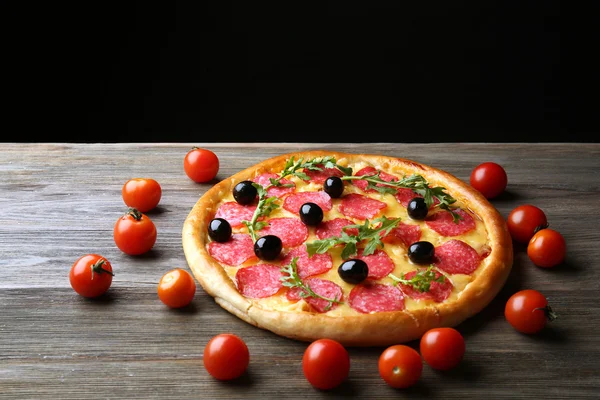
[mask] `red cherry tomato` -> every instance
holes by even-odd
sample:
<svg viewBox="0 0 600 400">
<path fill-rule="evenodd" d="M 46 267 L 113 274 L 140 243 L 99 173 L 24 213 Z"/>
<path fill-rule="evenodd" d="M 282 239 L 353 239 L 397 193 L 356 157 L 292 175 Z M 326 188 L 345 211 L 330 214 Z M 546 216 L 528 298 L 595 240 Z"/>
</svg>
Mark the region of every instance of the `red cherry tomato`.
<svg viewBox="0 0 600 400">
<path fill-rule="evenodd" d="M 473 169 L 470 178 L 470 185 L 484 195 L 488 200 L 496 197 L 502 193 L 506 189 L 508 181 L 506 172 L 503 167 L 496 163 L 492 162 L 485 162 L 480 164 Z"/>
<path fill-rule="evenodd" d="M 157 231 L 154 223 L 149 217 L 134 208 L 129 208 L 127 213 L 120 217 L 115 224 L 113 233 L 115 243 L 120 250 L 129 255 L 139 255 L 148 252 L 154 246 L 157 235 Z"/>
<path fill-rule="evenodd" d="M 417 351 L 410 347 L 405 345 L 394 345 L 385 349 L 380 356 L 378 362 L 378 368 L 381 378 L 390 386 L 396 388 L 407 388 L 417 383 L 421 376 L 423 365 L 421 357 Z"/>
<path fill-rule="evenodd" d="M 349 355 L 345 347 L 338 342 L 330 339 L 320 339 L 311 343 L 305 350 L 302 361 L 303 372 L 305 377 L 312 386 L 319 389 L 326 390 L 332 389 L 340 385 L 348 377 L 350 366 L 350 360 Z"/>
<path fill-rule="evenodd" d="M 208 182 L 215 178 L 219 169 L 219 160 L 216 154 L 210 150 L 194 147 L 188 152 L 184 158 L 184 169 L 187 176 L 195 182 L 202 183 Z"/>
<path fill-rule="evenodd" d="M 193 300 L 196 290 L 196 284 L 192 275 L 187 271 L 183 269 L 173 269 L 162 276 L 157 289 L 159 298 L 164 304 L 172 308 L 179 308 L 187 306 Z"/>
<path fill-rule="evenodd" d="M 535 233 L 540 230 L 548 227 L 548 222 L 545 213 L 539 208 L 530 204 L 526 204 L 515 207 L 509 214 L 507 220 L 507 226 L 513 240 L 523 243 L 528 243 Z"/>
<path fill-rule="evenodd" d="M 247 370 L 249 363 L 249 351 L 247 345 L 239 336 L 228 333 L 224 333 L 215 336 L 208 342 L 204 349 L 203 358 L 205 368 L 210 375 L 219 380 L 231 380 L 239 377 Z"/>
<path fill-rule="evenodd" d="M 527 253 L 531 261 L 537 266 L 545 268 L 551 268 L 563 262 L 566 255 L 566 242 L 563 236 L 555 230 L 549 228 L 545 228 L 535 233 L 529 242 L 527 249 Z"/>
<path fill-rule="evenodd" d="M 97 254 L 88 254 L 81 257 L 75 261 L 71 268 L 69 277 L 72 288 L 81 296 L 91 298 L 97 297 L 103 294 L 110 288 L 114 274 L 110 262 L 105 258 Z"/>
<path fill-rule="evenodd" d="M 161 198 L 162 192 L 160 184 L 156 180 L 149 178 L 134 178 L 127 181 L 122 188 L 122 196 L 125 203 L 128 207 L 136 208 L 141 212 L 147 212 L 155 208 L 158 204 Z"/>
<path fill-rule="evenodd" d="M 556 316 L 549 305 L 545 296 L 537 290 L 527 289 L 518 292 L 512 295 L 507 302 L 505 308 L 505 318 L 517 331 L 528 334 L 533 334 L 542 330 L 548 321 L 554 320 Z"/>
<path fill-rule="evenodd" d="M 463 358 L 465 351 L 465 344 L 463 336 L 454 328 L 446 327 L 432 329 L 426 332 L 422 337 L 420 341 L 420 348 L 421 354 L 425 362 L 433 368 L 439 370 L 449 370 L 457 366 Z"/>
</svg>

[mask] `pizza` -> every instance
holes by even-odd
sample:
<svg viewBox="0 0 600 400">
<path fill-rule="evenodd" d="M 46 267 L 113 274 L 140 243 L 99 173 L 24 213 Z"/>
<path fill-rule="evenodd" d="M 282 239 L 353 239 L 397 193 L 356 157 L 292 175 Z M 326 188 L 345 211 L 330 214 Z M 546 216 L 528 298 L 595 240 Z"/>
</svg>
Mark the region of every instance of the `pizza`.
<svg viewBox="0 0 600 400">
<path fill-rule="evenodd" d="M 245 169 L 217 183 L 203 194 L 192 208 L 183 224 L 182 243 L 187 263 L 201 286 L 221 307 L 250 324 L 288 338 L 305 341 L 328 337 L 348 346 L 384 346 L 419 339 L 427 330 L 437 327 L 452 327 L 475 315 L 490 303 L 504 285 L 513 264 L 512 241 L 503 217 L 483 195 L 450 173 L 413 160 L 374 154 L 358 154 L 329 151 L 305 151 L 276 156 Z"/>
</svg>

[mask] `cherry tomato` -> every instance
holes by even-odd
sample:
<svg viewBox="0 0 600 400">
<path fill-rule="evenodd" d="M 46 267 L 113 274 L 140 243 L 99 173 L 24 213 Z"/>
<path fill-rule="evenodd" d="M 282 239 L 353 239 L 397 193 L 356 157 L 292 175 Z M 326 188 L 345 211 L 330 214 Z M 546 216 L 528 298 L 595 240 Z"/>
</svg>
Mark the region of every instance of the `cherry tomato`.
<svg viewBox="0 0 600 400">
<path fill-rule="evenodd" d="M 563 236 L 557 231 L 549 228 L 545 228 L 535 233 L 529 242 L 527 249 L 527 253 L 531 261 L 537 266 L 545 268 L 551 268 L 563 262 L 566 255 L 566 242 Z"/>
<path fill-rule="evenodd" d="M 457 366 L 463 358 L 465 351 L 465 343 L 463 337 L 455 328 L 445 327 L 430 329 L 421 337 L 420 344 L 420 349 L 421 355 L 426 363 L 433 368 L 439 370 L 448 370 Z"/>
<path fill-rule="evenodd" d="M 200 183 L 208 182 L 215 178 L 219 169 L 219 160 L 216 154 L 210 150 L 194 147 L 184 156 L 184 169 L 187 176 L 195 182 Z"/>
<path fill-rule="evenodd" d="M 537 290 L 527 289 L 518 292 L 512 295 L 507 302 L 505 308 L 505 318 L 517 331 L 528 334 L 533 334 L 542 330 L 545 326 L 547 322 L 555 319 L 556 315 L 548 304 L 546 297 Z"/>
<path fill-rule="evenodd" d="M 492 162 L 485 162 L 480 164 L 473 169 L 470 178 L 470 185 L 484 195 L 488 200 L 496 197 L 502 193 L 506 189 L 508 180 L 506 172 L 503 167 L 496 163 Z"/>
<path fill-rule="evenodd" d="M 192 275 L 187 271 L 183 269 L 173 269 L 162 276 L 162 277 L 158 285 L 158 295 L 161 301 L 166 305 L 172 308 L 180 308 L 189 305 L 194 297 L 196 290 L 196 284 Z"/>
<path fill-rule="evenodd" d="M 81 257 L 75 261 L 71 268 L 69 277 L 72 288 L 81 296 L 91 298 L 97 297 L 105 293 L 111 285 L 113 277 L 112 267 L 109 261 L 105 258 L 97 254 L 88 254 Z"/>
<path fill-rule="evenodd" d="M 513 240 L 523 243 L 528 243 L 535 233 L 540 230 L 548 227 L 548 222 L 545 213 L 539 208 L 530 204 L 526 204 L 515 207 L 509 214 L 507 220 L 507 226 Z"/>
<path fill-rule="evenodd" d="M 125 253 L 129 255 L 139 255 L 148 252 L 154 246 L 157 235 L 157 231 L 154 223 L 149 217 L 134 208 L 129 208 L 127 213 L 118 219 L 114 227 L 114 240 L 118 248 Z"/>
<path fill-rule="evenodd" d="M 203 358 L 205 368 L 211 376 L 219 380 L 231 380 L 239 377 L 246 371 L 249 364 L 249 350 L 243 339 L 236 335 L 228 333 L 223 333 L 212 337 L 205 347 Z"/>
<path fill-rule="evenodd" d="M 390 386 L 396 388 L 407 388 L 417 383 L 421 376 L 423 365 L 421 357 L 418 352 L 411 347 L 404 345 L 394 345 L 385 349 L 380 356 L 378 362 L 378 368 L 381 378 Z"/>
<path fill-rule="evenodd" d="M 127 181 L 122 188 L 122 196 L 125 203 L 128 207 L 136 208 L 141 212 L 147 212 L 155 208 L 158 204 L 161 198 L 162 192 L 160 184 L 156 180 L 149 178 L 134 178 Z"/>
<path fill-rule="evenodd" d="M 316 340 L 309 344 L 304 353 L 302 361 L 302 366 L 305 377 L 310 384 L 317 389 L 326 390 L 332 389 L 338 386 L 347 378 L 350 368 L 350 360 L 349 355 L 345 347 L 337 341 L 325 338 Z"/>
</svg>

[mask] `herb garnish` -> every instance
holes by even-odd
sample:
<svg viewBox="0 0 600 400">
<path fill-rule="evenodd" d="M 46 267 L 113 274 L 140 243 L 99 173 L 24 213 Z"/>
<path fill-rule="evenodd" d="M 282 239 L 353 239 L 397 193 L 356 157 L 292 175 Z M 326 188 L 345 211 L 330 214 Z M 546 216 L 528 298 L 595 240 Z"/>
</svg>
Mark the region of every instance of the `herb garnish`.
<svg viewBox="0 0 600 400">
<path fill-rule="evenodd" d="M 322 254 L 326 252 L 331 248 L 339 244 L 344 244 L 341 256 L 345 260 L 357 254 L 357 244 L 362 241 L 367 241 L 363 250 L 363 255 L 369 255 L 374 253 L 378 247 L 384 247 L 381 237 L 386 235 L 400 222 L 400 218 L 394 219 L 389 219 L 384 216 L 376 219 L 371 222 L 367 219 L 362 226 L 358 224 L 345 226 L 340 237 L 332 237 L 307 243 L 306 246 L 309 257 L 315 254 Z M 345 230 L 355 228 L 359 231 L 357 235 L 349 235 Z"/>
<path fill-rule="evenodd" d="M 428 292 L 430 288 L 431 283 L 434 282 L 443 283 L 446 277 L 442 274 L 436 279 L 436 272 L 433 265 L 431 265 L 425 270 L 420 270 L 410 279 L 406 279 L 403 272 L 400 277 L 396 277 L 396 276 L 390 273 L 388 276 L 394 281 L 394 285 L 401 284 L 407 285 L 420 292 Z"/>
<path fill-rule="evenodd" d="M 278 197 L 267 197 L 267 190 L 257 183 L 252 184 L 257 190 L 259 200 L 251 221 L 242 220 L 242 223 L 247 226 L 249 232 L 254 242 L 258 239 L 256 231 L 257 231 L 268 225 L 268 222 L 260 221 L 258 219 L 263 216 L 267 216 L 274 210 L 280 207 L 275 201 Z"/>
<path fill-rule="evenodd" d="M 278 178 L 271 178 L 270 180 L 271 186 L 279 186 L 283 187 L 290 186 L 279 183 L 281 180 L 289 176 L 295 176 L 303 180 L 308 180 L 310 179 L 308 175 L 304 173 L 304 170 L 322 171 L 321 164 L 325 169 L 332 168 L 337 168 L 345 174 L 350 176 L 352 173 L 352 169 L 337 164 L 336 159 L 331 156 L 325 156 L 327 157 L 314 158 L 305 162 L 303 158 L 296 160 L 292 157 L 288 160 L 287 160 L 283 171 L 280 173 Z"/>
<path fill-rule="evenodd" d="M 405 176 L 400 180 L 385 181 L 380 176 L 379 170 L 375 175 L 349 176 L 344 176 L 339 179 L 346 180 L 365 180 L 368 184 L 366 189 L 372 189 L 384 194 L 396 194 L 395 188 L 407 188 L 411 189 L 416 193 L 422 196 L 428 208 L 432 206 L 436 197 L 439 201 L 438 207 L 452 213 L 454 223 L 461 219 L 460 215 L 454 212 L 450 205 L 456 202 L 454 198 L 446 192 L 444 187 L 435 187 L 431 188 L 423 176 L 416 174 L 411 175 L 407 177 Z"/>
<path fill-rule="evenodd" d="M 326 312 L 332 307 L 334 303 L 342 303 L 336 298 L 332 299 L 320 295 L 315 292 L 307 285 L 302 281 L 297 272 L 297 261 L 298 257 L 293 257 L 291 263 L 281 268 L 281 271 L 284 275 L 279 279 L 282 281 L 282 285 L 289 288 L 298 288 L 300 289 L 298 293 L 301 298 L 313 297 L 327 301 L 328 303 L 325 309 Z"/>
</svg>

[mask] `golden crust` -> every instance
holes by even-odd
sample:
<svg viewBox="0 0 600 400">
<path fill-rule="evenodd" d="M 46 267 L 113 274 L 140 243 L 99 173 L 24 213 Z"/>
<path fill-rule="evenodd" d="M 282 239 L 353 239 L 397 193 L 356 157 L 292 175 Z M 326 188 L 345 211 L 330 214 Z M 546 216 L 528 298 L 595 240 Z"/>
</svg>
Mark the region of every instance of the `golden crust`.
<svg viewBox="0 0 600 400">
<path fill-rule="evenodd" d="M 308 151 L 280 155 L 243 170 L 220 182 L 206 192 L 193 207 L 183 225 L 182 242 L 186 259 L 194 275 L 207 293 L 211 295 L 220 306 L 250 324 L 296 340 L 311 341 L 321 338 L 332 338 L 348 346 L 384 346 L 418 339 L 429 329 L 442 326 L 455 326 L 479 312 L 494 298 L 503 286 L 511 270 L 513 259 L 512 241 L 503 218 L 495 208 L 478 192 L 457 178 L 446 172 L 411 160 L 370 154 L 356 154 L 326 151 Z M 482 262 L 476 276 L 455 299 L 413 310 L 342 316 L 305 312 L 268 310 L 241 295 L 221 265 L 209 255 L 206 246 L 209 241 L 207 232 L 208 224 L 213 217 L 220 200 L 231 192 L 235 184 L 243 180 L 249 180 L 264 172 L 281 172 L 287 160 L 291 157 L 309 159 L 317 157 L 334 156 L 339 164 L 362 162 L 396 175 L 419 173 L 433 186 L 442 186 L 481 219 L 486 228 L 491 252 Z"/>
</svg>

